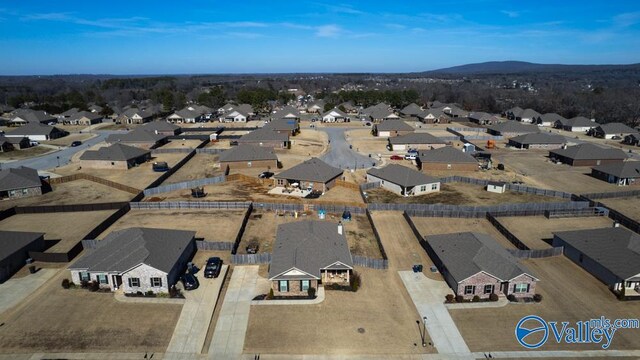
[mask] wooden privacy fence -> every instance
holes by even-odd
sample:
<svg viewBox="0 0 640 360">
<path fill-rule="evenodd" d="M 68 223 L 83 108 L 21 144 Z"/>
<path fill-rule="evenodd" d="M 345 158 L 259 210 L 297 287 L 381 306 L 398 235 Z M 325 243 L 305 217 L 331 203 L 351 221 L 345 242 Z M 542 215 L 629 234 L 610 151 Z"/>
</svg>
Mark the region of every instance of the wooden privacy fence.
<svg viewBox="0 0 640 360">
<path fill-rule="evenodd" d="M 506 183 L 506 189 L 516 192 L 531 194 L 550 197 L 554 197 L 566 199 L 572 199 L 572 194 L 560 191 L 551 190 L 547 189 L 541 189 L 524 185 Z M 472 178 L 460 176 L 452 176 L 446 177 L 440 179 L 442 183 L 464 183 L 485 186 L 491 181 L 489 180 Z"/>
<path fill-rule="evenodd" d="M 164 154 L 187 153 L 191 152 L 195 149 L 191 148 L 168 148 L 166 149 L 160 148 L 156 149 L 151 150 L 152 155 L 160 154 Z"/>
<path fill-rule="evenodd" d="M 360 187 L 359 185 L 354 183 L 341 180 L 337 180 L 335 183 L 335 185 L 358 191 L 360 191 Z"/>
<path fill-rule="evenodd" d="M 270 263 L 271 259 L 271 253 L 259 253 L 257 254 L 231 254 L 231 263 L 236 265 L 253 264 L 265 264 Z"/>
<path fill-rule="evenodd" d="M 196 241 L 196 246 L 198 250 L 206 250 L 213 251 L 217 250 L 226 251 L 231 251 L 234 246 L 234 242 L 208 241 L 204 240 Z"/>
<path fill-rule="evenodd" d="M 211 154 L 219 154 L 229 149 L 210 148 L 202 148 L 196 150 L 196 153 Z"/>
<path fill-rule="evenodd" d="M 180 190 L 191 189 L 197 187 L 201 187 L 207 185 L 225 182 L 226 180 L 224 175 L 214 177 L 195 180 L 166 185 L 152 188 L 148 188 L 144 190 L 145 196 L 155 195 L 157 194 Z"/>
<path fill-rule="evenodd" d="M 544 216 L 549 219 L 554 218 L 582 217 L 599 216 L 609 216 L 609 209 L 602 207 L 590 207 L 588 208 L 579 209 L 561 210 L 551 210 L 545 211 Z"/>
<path fill-rule="evenodd" d="M 226 209 L 230 210 L 239 209 L 246 209 L 251 206 L 251 202 L 192 202 L 185 201 L 181 202 L 130 202 L 131 209 L 138 210 L 153 210 L 176 209 Z"/>
<path fill-rule="evenodd" d="M 380 252 L 384 260 L 388 260 L 388 258 L 380 237 L 379 233 L 372 218 L 371 214 L 368 209 L 367 211 L 366 209 L 366 215 L 371 227 L 374 234 L 374 239 L 375 237 Z"/>
<path fill-rule="evenodd" d="M 114 188 L 119 190 L 131 193 L 136 195 L 141 192 L 141 190 L 125 185 L 104 179 L 91 175 L 83 173 L 76 174 L 55 178 L 51 178 L 47 181 L 52 185 L 59 184 L 79 180 L 86 180 L 90 181 Z"/>
<path fill-rule="evenodd" d="M 53 205 L 31 206 L 21 206 L 15 207 L 15 214 L 27 214 L 48 213 L 71 212 L 93 211 L 112 210 L 120 209 L 124 207 L 128 207 L 129 203 L 127 202 L 114 202 L 110 203 L 81 204 L 65 205 Z"/>
<path fill-rule="evenodd" d="M 383 270 L 388 268 L 388 260 L 386 259 L 369 258 L 364 256 L 352 255 L 353 265 L 365 267 L 373 269 Z"/>
<path fill-rule="evenodd" d="M 640 223 L 619 212 L 616 210 L 610 208 L 606 208 L 609 210 L 608 216 L 613 220 L 633 231 L 640 234 Z M 597 201 L 596 206 L 601 207 L 607 207 L 603 204 Z"/>
<path fill-rule="evenodd" d="M 526 250 L 522 250 L 508 249 L 506 250 L 514 256 L 521 259 L 526 259 L 543 258 L 550 257 L 559 256 L 563 254 L 563 247 L 555 247 L 546 249 Z"/>
<path fill-rule="evenodd" d="M 591 193 L 587 194 L 582 194 L 582 197 L 592 200 L 623 197 L 640 196 L 640 190 L 629 190 L 625 191 L 615 192 Z"/>
<path fill-rule="evenodd" d="M 484 217 L 487 211 L 502 216 L 515 216 L 527 212 L 525 216 L 540 215 L 544 215 L 544 211 L 549 210 L 555 210 L 576 209 L 589 207 L 589 202 L 583 201 L 571 201 L 569 202 L 529 203 L 495 205 L 491 206 L 466 206 L 435 204 L 397 204 L 371 203 L 366 206 L 371 211 L 377 210 L 384 211 L 406 211 L 410 212 L 412 216 L 426 216 L 443 217 L 434 214 L 443 213 L 445 217 Z M 421 211 L 424 215 L 420 215 Z M 431 213 L 435 215 L 428 215 Z"/>
<path fill-rule="evenodd" d="M 518 238 L 511 232 L 491 214 L 487 212 L 486 216 L 487 220 L 508 240 L 516 247 L 521 250 L 529 250 L 531 249 L 527 246 Z"/>
</svg>

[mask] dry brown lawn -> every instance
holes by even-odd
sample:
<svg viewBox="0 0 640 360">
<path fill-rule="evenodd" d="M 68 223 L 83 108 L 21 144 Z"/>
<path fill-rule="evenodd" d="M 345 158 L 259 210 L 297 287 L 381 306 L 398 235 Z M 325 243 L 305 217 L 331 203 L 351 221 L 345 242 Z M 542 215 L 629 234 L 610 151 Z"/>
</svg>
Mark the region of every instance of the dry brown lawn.
<svg viewBox="0 0 640 360">
<path fill-rule="evenodd" d="M 73 133 L 61 138 L 41 142 L 45 144 L 60 146 L 70 146 L 73 141 L 79 141 L 83 142 L 92 138 L 96 136 L 95 134 L 87 133 Z"/>
<path fill-rule="evenodd" d="M 168 344 L 181 311 L 182 306 L 173 304 L 138 304 L 118 302 L 111 293 L 92 293 L 83 289 L 65 290 L 60 287 L 61 279 L 70 277 L 67 269 L 62 271 L 16 307 L 0 315 L 0 321 L 3 325 L 0 332 L 0 353 L 67 352 L 87 351 L 92 352 L 163 352 Z"/>
<path fill-rule="evenodd" d="M 640 301 L 619 302 L 607 287 L 581 268 L 563 256 L 529 260 L 523 262 L 541 281 L 536 285 L 537 292 L 544 296 L 540 304 L 516 304 L 498 308 L 472 309 L 458 309 L 449 311 L 471 351 L 523 351 L 514 336 L 515 325 L 523 317 L 529 315 L 537 315 L 548 321 L 570 321 L 574 327 L 576 321 L 588 320 L 604 316 L 610 319 L 640 318 Z M 640 331 L 636 329 L 621 329 L 616 332 L 610 350 L 637 349 L 640 342 Z M 598 344 L 557 344 L 551 334 L 549 340 L 538 350 L 602 350 Z"/>
<path fill-rule="evenodd" d="M 640 221 L 640 196 L 633 197 L 624 197 L 598 200 L 598 201 L 615 210 L 622 213 L 632 219 L 636 221 Z"/>
<path fill-rule="evenodd" d="M 164 185 L 200 179 L 208 177 L 213 177 L 223 175 L 224 171 L 218 167 L 214 166 L 218 163 L 218 155 L 213 154 L 199 153 L 192 158 L 176 172 L 161 184 Z"/>
<path fill-rule="evenodd" d="M 22 150 L 18 149 L 12 151 L 6 152 L 0 152 L 0 160 L 4 161 L 8 161 L 24 159 L 35 157 L 51 152 L 57 151 L 51 148 L 42 146 L 35 146 L 28 148 Z"/>
<path fill-rule="evenodd" d="M 493 237 L 499 244 L 508 249 L 516 249 L 516 247 L 510 242 L 484 218 L 473 219 L 453 218 L 419 217 L 411 217 L 412 220 L 422 236 L 445 234 L 464 232 L 477 232 L 487 234 Z"/>
<path fill-rule="evenodd" d="M 340 186 L 334 186 L 317 200 L 324 201 L 345 202 L 364 203 L 359 191 L 357 190 L 344 187 Z M 310 201 L 313 202 L 313 200 Z"/>
<path fill-rule="evenodd" d="M 170 141 L 166 144 L 162 145 L 159 149 L 182 149 L 186 148 L 193 149 L 195 148 L 203 142 L 199 140 L 188 139 L 186 140 L 172 140 Z"/>
<path fill-rule="evenodd" d="M 191 195 L 191 189 L 179 190 L 158 194 L 150 198 L 145 198 L 144 201 L 247 201 L 272 199 L 276 198 L 281 199 L 286 199 L 293 202 L 298 201 L 298 198 L 288 196 L 272 195 L 267 194 L 270 188 L 268 185 L 256 182 L 234 181 L 228 181 L 226 182 L 204 186 L 204 190 L 206 194 L 205 198 L 194 199 Z"/>
</svg>

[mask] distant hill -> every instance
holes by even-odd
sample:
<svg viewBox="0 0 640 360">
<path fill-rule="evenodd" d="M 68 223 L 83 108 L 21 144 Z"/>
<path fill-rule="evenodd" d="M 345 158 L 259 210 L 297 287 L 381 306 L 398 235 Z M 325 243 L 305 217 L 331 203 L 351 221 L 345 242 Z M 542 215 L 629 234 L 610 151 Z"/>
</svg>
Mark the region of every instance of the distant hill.
<svg viewBox="0 0 640 360">
<path fill-rule="evenodd" d="M 457 66 L 424 72 L 426 74 L 432 73 L 435 74 L 492 74 L 546 72 L 581 72 L 600 71 L 623 70 L 640 70 L 640 63 L 636 64 L 622 65 L 574 65 L 552 64 L 542 64 L 519 61 L 491 61 L 493 62 L 476 63 Z"/>
</svg>

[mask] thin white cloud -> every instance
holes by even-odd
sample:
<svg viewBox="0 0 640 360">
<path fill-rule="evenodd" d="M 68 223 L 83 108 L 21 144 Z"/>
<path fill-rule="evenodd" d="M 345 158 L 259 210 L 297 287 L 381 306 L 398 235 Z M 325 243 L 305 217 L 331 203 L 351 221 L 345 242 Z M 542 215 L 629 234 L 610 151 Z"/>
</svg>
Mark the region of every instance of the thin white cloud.
<svg viewBox="0 0 640 360">
<path fill-rule="evenodd" d="M 317 27 L 315 33 L 316 37 L 338 37 L 342 31 L 342 28 L 337 25 L 333 24 L 328 24 L 330 25 L 325 25 Z"/>
<path fill-rule="evenodd" d="M 640 22 L 640 12 L 631 12 L 627 13 L 622 13 L 617 15 L 613 17 L 613 25 L 617 27 L 627 27 L 632 26 Z"/>
<path fill-rule="evenodd" d="M 520 16 L 520 12 L 511 10 L 501 10 L 500 12 L 505 15 L 511 18 L 516 18 Z"/>
<path fill-rule="evenodd" d="M 407 26 L 405 25 L 394 23 L 388 23 L 384 25 L 386 28 L 394 30 L 403 30 L 407 28 Z"/>
</svg>

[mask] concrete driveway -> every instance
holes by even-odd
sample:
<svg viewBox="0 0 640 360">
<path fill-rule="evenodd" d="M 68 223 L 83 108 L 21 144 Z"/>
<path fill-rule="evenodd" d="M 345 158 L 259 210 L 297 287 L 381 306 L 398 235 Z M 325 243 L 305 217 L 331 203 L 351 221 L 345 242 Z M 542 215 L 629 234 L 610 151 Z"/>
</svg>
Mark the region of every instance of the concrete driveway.
<svg viewBox="0 0 640 360">
<path fill-rule="evenodd" d="M 34 274 L 30 274 L 20 278 L 13 278 L 8 280 L 0 285 L 0 313 L 5 311 L 18 304 L 35 291 L 59 271 L 56 269 L 41 269 Z"/>
<path fill-rule="evenodd" d="M 363 168 L 370 168 L 376 165 L 377 161 L 374 159 L 360 154 L 349 148 L 349 144 L 345 137 L 345 132 L 354 128 L 327 127 L 322 128 L 317 128 L 317 131 L 323 131 L 327 133 L 329 141 L 329 150 L 321 158 L 322 160 L 335 167 L 344 169 Z"/>
</svg>

